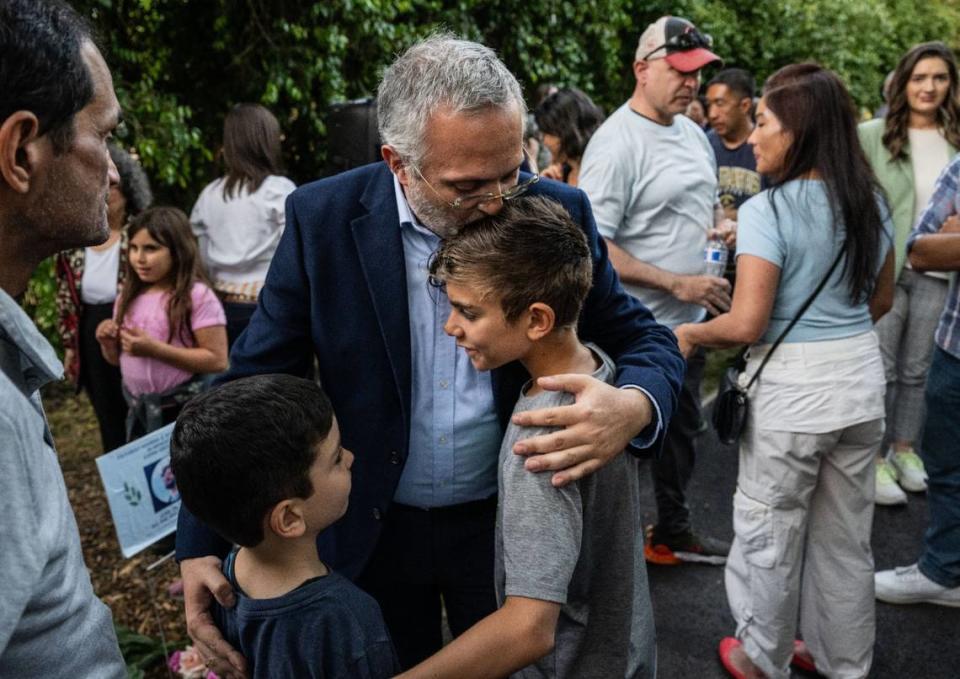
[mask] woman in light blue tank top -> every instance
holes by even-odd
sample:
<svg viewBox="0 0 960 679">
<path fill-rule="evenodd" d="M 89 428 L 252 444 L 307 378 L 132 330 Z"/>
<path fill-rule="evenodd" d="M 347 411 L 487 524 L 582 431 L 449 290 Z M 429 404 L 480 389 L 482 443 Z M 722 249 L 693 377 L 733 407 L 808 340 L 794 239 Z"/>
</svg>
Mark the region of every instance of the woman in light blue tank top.
<svg viewBox="0 0 960 679">
<path fill-rule="evenodd" d="M 730 311 L 706 323 L 680 325 L 676 331 L 681 350 L 688 354 L 698 346 L 721 347 L 751 344 L 745 376 L 750 376 L 820 283 L 825 286 L 776 349 L 749 393 L 749 413 L 741 441 L 737 490 L 734 497 L 734 539 L 724 576 L 737 634 L 720 642 L 720 658 L 733 677 L 788 678 L 791 664 L 832 676 L 866 677 L 872 664 L 874 636 L 873 564 L 870 543 L 873 506 L 873 455 L 884 432 L 884 369 L 872 323 L 891 307 L 893 287 L 892 225 L 879 186 L 856 136 L 856 108 L 838 76 L 814 63 L 784 67 L 767 81 L 757 112 L 757 127 L 751 137 L 759 170 L 773 186 L 746 202 L 739 211 L 737 285 Z"/>
</svg>

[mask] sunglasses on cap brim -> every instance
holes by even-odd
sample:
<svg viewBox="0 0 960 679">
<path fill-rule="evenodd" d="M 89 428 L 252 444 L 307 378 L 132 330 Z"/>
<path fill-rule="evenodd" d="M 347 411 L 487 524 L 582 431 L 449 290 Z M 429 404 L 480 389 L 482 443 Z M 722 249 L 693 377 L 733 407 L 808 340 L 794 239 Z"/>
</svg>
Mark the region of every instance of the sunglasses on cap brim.
<svg viewBox="0 0 960 679">
<path fill-rule="evenodd" d="M 694 28 L 690 28 L 684 32 L 676 35 L 665 41 L 665 43 L 652 50 L 643 56 L 642 60 L 646 60 L 653 54 L 663 49 L 668 54 L 681 51 L 687 51 L 699 48 L 710 49 L 713 44 L 713 40 L 711 36 L 707 34 L 703 34 Z"/>
</svg>

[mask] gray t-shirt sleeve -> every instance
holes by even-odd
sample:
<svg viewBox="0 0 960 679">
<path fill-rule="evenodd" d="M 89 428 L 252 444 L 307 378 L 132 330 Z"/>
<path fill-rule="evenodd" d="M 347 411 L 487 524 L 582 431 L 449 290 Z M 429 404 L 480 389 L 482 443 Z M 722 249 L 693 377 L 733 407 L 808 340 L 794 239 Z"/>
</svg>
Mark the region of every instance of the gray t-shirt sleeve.
<svg viewBox="0 0 960 679">
<path fill-rule="evenodd" d="M 504 595 L 526 597 L 564 604 L 567 600 L 568 586 L 579 558 L 582 533 L 582 506 L 579 483 L 573 483 L 561 488 L 551 486 L 551 472 L 533 473 L 524 468 L 525 457 L 508 452 L 502 457 L 501 466 L 502 481 L 501 490 L 503 557 L 505 574 Z M 523 428 L 510 424 L 504 439 L 504 451 L 510 451 L 517 440 L 551 432 L 554 428 Z M 538 401 L 536 407 L 546 407 L 572 401 L 570 394 L 542 394 L 556 398 Z"/>
<path fill-rule="evenodd" d="M 608 239 L 615 239 L 627 212 L 633 181 L 632 161 L 629 150 L 625 148 L 617 133 L 618 129 L 601 127 L 590 141 L 584 153 L 577 186 L 586 193 L 590 201 L 599 234 Z"/>
<path fill-rule="evenodd" d="M 15 419 L 4 412 L 0 412 L 0 443 L 2 450 L 0 457 L 0 507 L 4 516 L 3 547 L 0 551 L 0 564 L 4 577 L 0 584 L 0 610 L 4 611 L 0 619 L 0 656 L 2 656 L 40 579 L 44 564 L 42 541 L 38 541 L 39 528 L 34 510 L 37 499 L 31 491 L 30 473 L 36 473 L 21 456 L 20 451 L 41 448 L 43 444 L 39 436 L 31 437 L 24 423 Z"/>
</svg>

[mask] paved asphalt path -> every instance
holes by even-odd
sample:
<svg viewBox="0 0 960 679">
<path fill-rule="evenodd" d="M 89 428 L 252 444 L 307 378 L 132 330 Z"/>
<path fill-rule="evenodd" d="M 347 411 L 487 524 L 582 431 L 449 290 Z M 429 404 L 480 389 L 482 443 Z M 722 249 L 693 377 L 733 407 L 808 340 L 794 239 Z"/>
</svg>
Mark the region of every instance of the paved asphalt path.
<svg viewBox="0 0 960 679">
<path fill-rule="evenodd" d="M 722 668 L 716 650 L 719 640 L 735 631 L 724 589 L 722 567 L 687 564 L 679 566 L 648 566 L 657 630 L 660 679 L 691 678 L 700 679 L 723 679 L 729 676 Z M 960 609 L 929 605 L 895 606 L 877 602 L 877 636 L 872 679 L 960 679 Z M 711 429 L 699 437 L 698 459 L 689 494 L 695 530 L 728 540 L 732 539 L 732 497 L 736 484 L 737 457 L 736 448 L 721 446 Z M 926 502 L 923 495 L 911 494 L 908 506 L 895 508 L 877 507 L 872 541 L 877 567 L 883 569 L 915 562 L 919 553 L 927 518 Z M 652 488 L 647 474 L 642 497 L 645 526 L 656 519 Z M 795 672 L 794 677 L 816 676 Z"/>
</svg>

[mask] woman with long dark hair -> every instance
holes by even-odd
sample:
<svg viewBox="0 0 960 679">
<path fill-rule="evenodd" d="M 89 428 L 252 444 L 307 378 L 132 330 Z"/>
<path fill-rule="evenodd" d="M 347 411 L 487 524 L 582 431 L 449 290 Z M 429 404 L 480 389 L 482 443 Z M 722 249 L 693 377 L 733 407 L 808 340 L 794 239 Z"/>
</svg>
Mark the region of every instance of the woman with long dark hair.
<svg viewBox="0 0 960 679">
<path fill-rule="evenodd" d="M 279 242 L 285 223 L 285 199 L 295 188 L 294 182 L 282 175 L 281 143 L 282 137 L 279 121 L 265 108 L 255 104 L 238 104 L 228 114 L 224 123 L 222 159 L 227 173 L 203 188 L 189 218 L 200 243 L 201 259 L 226 312 L 228 340 L 230 347 L 247 324 L 256 306 L 257 298 L 271 260 Z"/>
<path fill-rule="evenodd" d="M 589 140 L 605 118 L 602 111 L 583 91 L 573 87 L 560 89 L 547 97 L 538 105 L 534 112 L 534 117 L 543 137 L 543 142 L 552 155 L 552 164 L 542 172 L 542 176 L 562 181 L 573 186 L 577 186 L 581 158 Z"/>
<path fill-rule="evenodd" d="M 926 474 L 921 460 L 915 451 L 924 418 L 924 390 L 934 348 L 934 332 L 948 292 L 949 275 L 941 272 L 915 272 L 905 260 L 907 237 L 932 195 L 937 177 L 960 148 L 960 101 L 958 97 L 958 71 L 953 52 L 940 41 L 915 45 L 901 59 L 891 79 L 887 117 L 863 123 L 858 129 L 865 152 L 890 202 L 895 229 L 897 283 L 892 311 L 877 324 L 886 377 L 886 444 L 878 448 L 876 472 L 876 503 L 886 505 L 907 503 L 905 491 L 920 492 L 926 489 Z"/>
<path fill-rule="evenodd" d="M 871 664 L 874 635 L 873 563 L 870 544 L 873 503 L 873 453 L 883 436 L 883 367 L 873 323 L 890 307 L 893 287 L 892 228 L 879 186 L 856 137 L 856 107 L 837 75 L 813 63 L 785 67 L 768 79 L 757 112 L 757 126 L 751 136 L 759 170 L 773 185 L 739 208 L 736 287 L 730 311 L 706 323 L 680 325 L 675 332 L 686 355 L 698 346 L 717 347 L 751 344 L 742 386 L 770 358 L 748 393 L 749 411 L 740 446 L 738 482 L 734 500 L 734 540 L 726 567 L 726 589 L 737 627 L 736 636 L 720 643 L 721 660 L 734 677 L 788 677 L 791 660 L 829 676 L 866 677 Z M 825 284 L 805 311 L 800 312 L 823 280 Z M 797 620 L 806 646 L 795 640 Z M 797 317 L 779 346 L 771 347 Z"/>
</svg>

